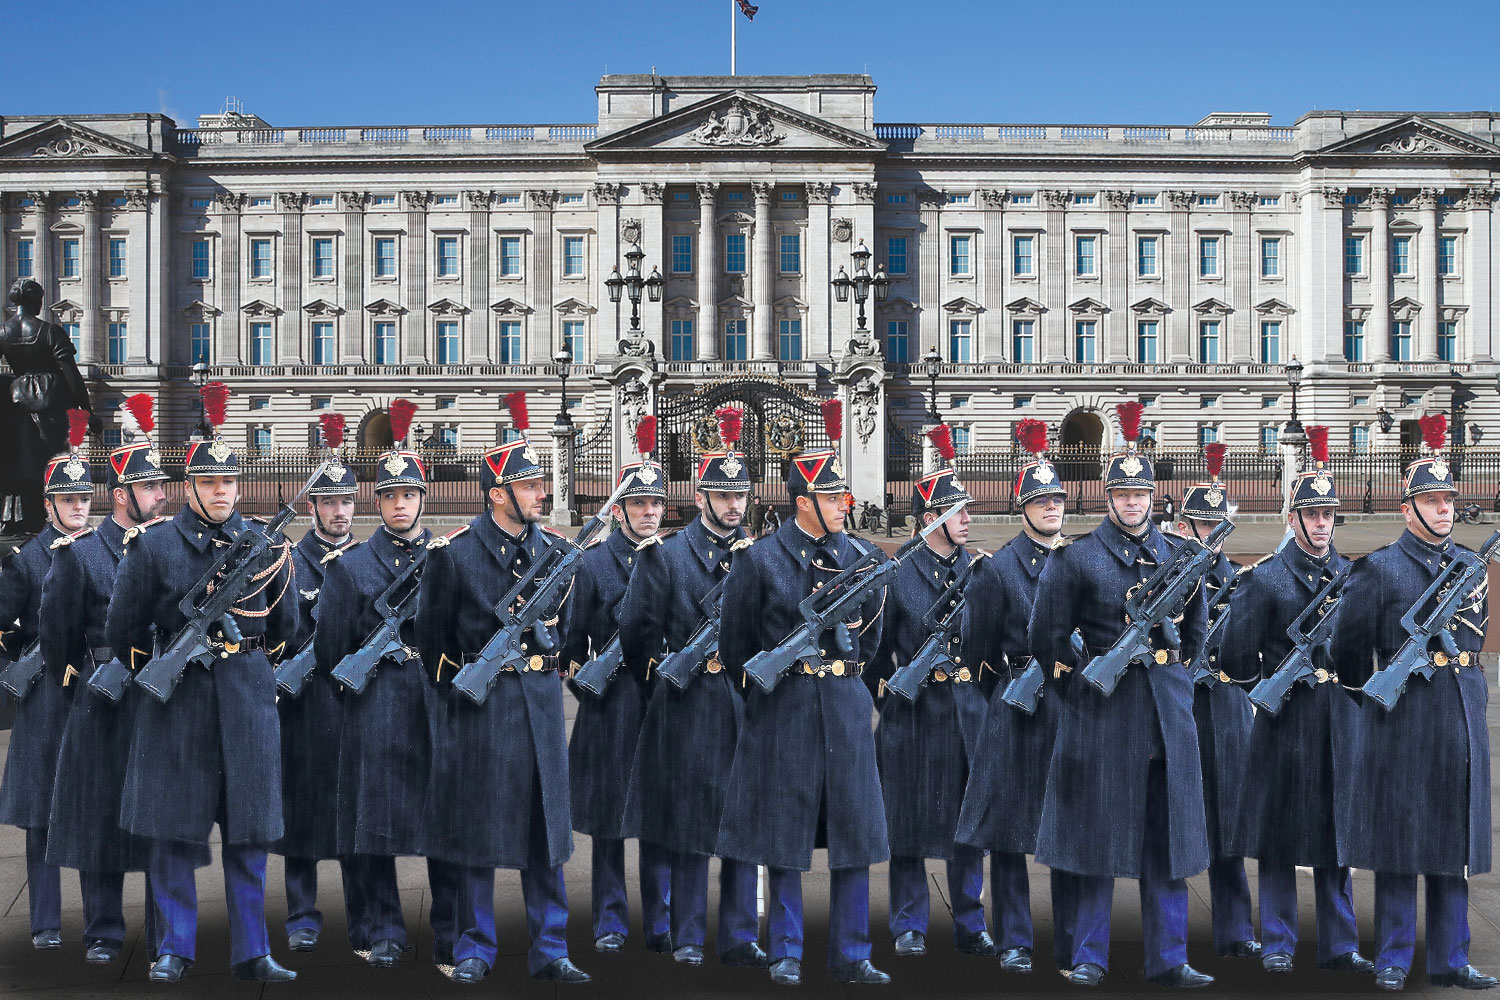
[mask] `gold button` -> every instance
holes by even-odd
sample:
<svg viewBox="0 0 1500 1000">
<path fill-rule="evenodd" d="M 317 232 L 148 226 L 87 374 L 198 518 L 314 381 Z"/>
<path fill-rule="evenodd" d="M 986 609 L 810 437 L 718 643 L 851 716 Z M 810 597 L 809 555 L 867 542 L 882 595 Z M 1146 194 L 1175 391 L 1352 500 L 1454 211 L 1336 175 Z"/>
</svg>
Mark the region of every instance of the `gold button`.
<svg viewBox="0 0 1500 1000">
<path fill-rule="evenodd" d="M 948 674 L 944 671 L 939 669 L 934 672 L 933 678 L 936 682 L 944 682 L 948 680 Z"/>
<path fill-rule="evenodd" d="M 523 643 L 521 645 L 520 643 L 520 648 L 523 652 L 527 650 L 527 644 Z"/>
<path fill-rule="evenodd" d="M 1169 656 L 1168 652 L 1162 648 L 1155 651 L 1155 662 L 1158 664 L 1166 664 L 1168 660 Z"/>
<path fill-rule="evenodd" d="M 1326 683 L 1330 678 L 1329 672 L 1323 668 L 1318 668 L 1315 673 L 1318 683 Z"/>
<path fill-rule="evenodd" d="M 532 671 L 541 671 L 543 668 L 543 657 L 540 655 L 532 655 L 527 663 Z"/>
<path fill-rule="evenodd" d="M 827 673 L 827 668 L 821 668 L 816 671 L 818 677 L 821 678 L 825 677 Z"/>
<path fill-rule="evenodd" d="M 1470 665 L 1470 653 L 1467 651 L 1462 651 L 1459 656 L 1459 663 L 1464 666 Z"/>
<path fill-rule="evenodd" d="M 394 562 L 395 566 L 399 566 L 401 562 L 399 558 L 396 558 Z"/>
<path fill-rule="evenodd" d="M 1226 672 L 1221 670 L 1219 673 L 1219 678 L 1221 683 L 1230 683 L 1230 679 Z"/>
<path fill-rule="evenodd" d="M 826 649 L 820 649 L 819 651 L 819 655 L 822 656 L 826 656 L 827 654 Z"/>
<path fill-rule="evenodd" d="M 958 673 L 959 680 L 963 682 L 968 682 L 972 679 L 972 675 L 970 669 L 966 667 L 962 667 Z"/>
<path fill-rule="evenodd" d="M 834 660 L 830 668 L 834 676 L 839 677 L 844 675 L 846 668 L 844 661 L 840 660 Z"/>
<path fill-rule="evenodd" d="M 800 556 L 805 557 L 806 555 L 805 549 L 800 551 Z"/>
<path fill-rule="evenodd" d="M 1433 654 L 1433 662 L 1439 667 L 1447 666 L 1449 662 L 1449 658 L 1445 652 L 1438 651 Z"/>
<path fill-rule="evenodd" d="M 715 657 L 711 657 L 708 661 L 705 668 L 708 673 L 713 674 L 719 673 L 723 668 L 721 662 Z"/>
</svg>

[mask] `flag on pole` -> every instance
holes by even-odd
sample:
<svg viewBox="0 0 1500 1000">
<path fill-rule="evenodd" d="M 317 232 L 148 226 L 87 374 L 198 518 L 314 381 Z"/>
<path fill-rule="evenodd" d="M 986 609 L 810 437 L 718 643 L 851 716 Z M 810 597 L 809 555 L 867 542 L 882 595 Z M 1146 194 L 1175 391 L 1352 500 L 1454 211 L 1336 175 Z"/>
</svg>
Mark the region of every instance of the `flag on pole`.
<svg viewBox="0 0 1500 1000">
<path fill-rule="evenodd" d="M 759 7 L 750 3 L 749 0 L 737 0 L 740 8 L 748 20 L 753 21 L 754 16 L 758 12 Z"/>
</svg>

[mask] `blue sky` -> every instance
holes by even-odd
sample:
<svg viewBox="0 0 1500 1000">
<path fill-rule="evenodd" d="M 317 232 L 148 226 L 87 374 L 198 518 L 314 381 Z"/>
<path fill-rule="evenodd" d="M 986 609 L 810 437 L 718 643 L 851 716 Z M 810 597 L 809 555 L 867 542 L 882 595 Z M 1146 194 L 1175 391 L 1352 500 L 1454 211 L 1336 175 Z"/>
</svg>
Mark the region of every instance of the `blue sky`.
<svg viewBox="0 0 1500 1000">
<path fill-rule="evenodd" d="M 1211 111 L 1270 111 L 1281 125 L 1314 108 L 1381 110 L 1488 110 L 1500 103 L 1494 41 L 1500 31 L 1500 5 L 1491 1 L 1429 8 L 1385 0 L 1235 4 L 1156 2 L 1001 3 L 984 0 L 864 0 L 762 0 L 754 23 L 739 20 L 740 73 L 869 72 L 879 87 L 875 114 L 880 121 L 1190 123 Z M 15 4 L 9 9 L 0 114 L 164 111 L 186 125 L 236 94 L 248 109 L 277 125 L 556 122 L 594 121 L 593 85 L 602 73 L 727 74 L 730 0 L 574 0 L 566 3 L 460 0 L 330 2 L 266 0 L 243 6 L 182 0 L 78 0 L 64 4 Z"/>
</svg>

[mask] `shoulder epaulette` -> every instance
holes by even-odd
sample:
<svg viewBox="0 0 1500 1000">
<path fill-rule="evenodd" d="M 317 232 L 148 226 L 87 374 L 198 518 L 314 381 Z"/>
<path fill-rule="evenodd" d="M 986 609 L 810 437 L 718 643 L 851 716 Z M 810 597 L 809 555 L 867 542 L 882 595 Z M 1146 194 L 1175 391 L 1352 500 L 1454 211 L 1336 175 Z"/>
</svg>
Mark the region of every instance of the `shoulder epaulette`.
<svg viewBox="0 0 1500 1000">
<path fill-rule="evenodd" d="M 262 525 L 269 525 L 269 518 L 256 515 L 247 515 L 243 519 Z"/>
<path fill-rule="evenodd" d="M 1051 545 L 1053 550 L 1064 548 L 1074 543 L 1079 536 L 1058 536 Z"/>
<path fill-rule="evenodd" d="M 90 534 L 95 530 L 92 526 L 88 526 L 75 533 L 64 535 L 53 541 L 48 548 L 55 550 L 72 544 L 73 542 Z"/>
<path fill-rule="evenodd" d="M 144 533 L 147 529 L 155 525 L 170 520 L 166 516 L 161 516 L 131 527 L 125 532 L 122 540 L 122 544 L 127 544 L 134 538 L 139 535 Z"/>
<path fill-rule="evenodd" d="M 567 536 L 555 528 L 548 525 L 542 525 L 540 530 L 557 536 L 566 538 Z"/>
<path fill-rule="evenodd" d="M 737 552 L 749 547 L 754 544 L 755 539 L 750 537 L 745 537 L 734 542 L 729 548 L 731 552 Z"/>
<path fill-rule="evenodd" d="M 644 550 L 653 545 L 657 545 L 661 544 L 663 540 L 659 533 L 648 537 L 635 546 L 635 551 L 639 552 Z"/>
<path fill-rule="evenodd" d="M 1256 567 L 1275 557 L 1276 552 L 1272 552 L 1251 563 L 1239 567 L 1236 572 L 1236 576 L 1247 574 Z"/>
<path fill-rule="evenodd" d="M 430 550 L 443 548 L 450 544 L 453 540 L 470 530 L 470 525 L 464 525 L 446 534 L 433 537 L 428 544 L 428 549 Z"/>
<path fill-rule="evenodd" d="M 604 542 L 604 536 L 596 536 L 584 546 L 585 550 L 591 549 L 598 546 Z"/>
</svg>

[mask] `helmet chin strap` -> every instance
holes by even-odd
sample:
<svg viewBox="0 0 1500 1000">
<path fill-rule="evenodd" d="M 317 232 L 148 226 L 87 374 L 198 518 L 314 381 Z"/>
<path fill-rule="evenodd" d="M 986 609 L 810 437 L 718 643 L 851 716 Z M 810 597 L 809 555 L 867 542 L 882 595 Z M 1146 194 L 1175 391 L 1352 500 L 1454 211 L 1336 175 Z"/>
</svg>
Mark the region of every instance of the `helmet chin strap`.
<svg viewBox="0 0 1500 1000">
<path fill-rule="evenodd" d="M 714 507 L 711 496 L 708 491 L 702 491 L 704 499 L 704 513 L 710 523 L 719 535 L 727 535 L 733 531 L 732 527 L 724 523 Z"/>
<path fill-rule="evenodd" d="M 208 507 L 198 490 L 198 476 L 189 477 L 192 494 L 197 501 L 199 515 L 206 523 L 216 526 L 224 524 L 228 519 L 215 520 L 207 513 Z"/>
<path fill-rule="evenodd" d="M 1431 527 L 1421 513 L 1420 507 L 1413 498 L 1409 503 L 1411 510 L 1428 534 L 1436 538 L 1445 539 L 1451 536 L 1451 526 L 1448 532 L 1439 532 Z"/>
<path fill-rule="evenodd" d="M 1029 504 L 1023 504 L 1021 510 L 1023 519 L 1029 528 L 1036 534 L 1044 538 L 1053 538 L 1061 533 L 1061 524 L 1055 531 L 1046 531 L 1038 527 L 1031 519 L 1027 510 Z"/>
<path fill-rule="evenodd" d="M 1106 503 L 1117 524 L 1129 534 L 1134 535 L 1145 533 L 1126 526 L 1125 519 L 1116 506 L 1113 490 L 1106 490 Z M 1141 527 L 1149 528 L 1149 511 Z"/>
</svg>

